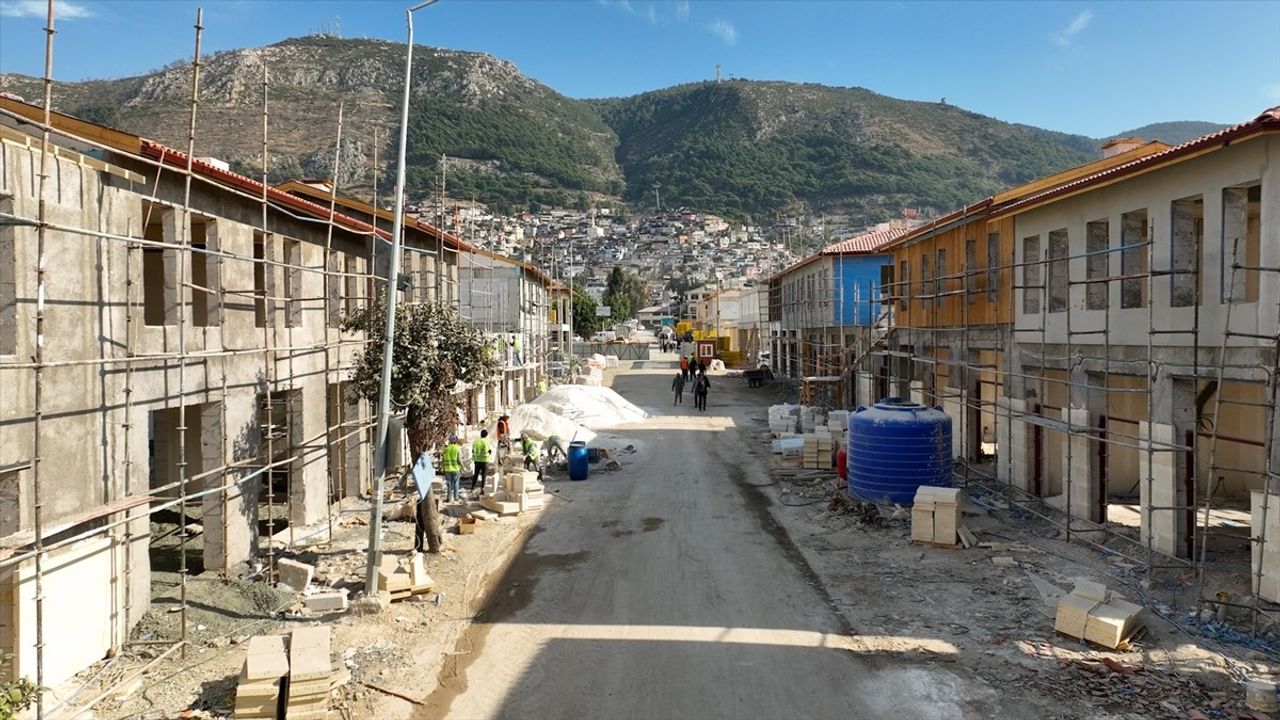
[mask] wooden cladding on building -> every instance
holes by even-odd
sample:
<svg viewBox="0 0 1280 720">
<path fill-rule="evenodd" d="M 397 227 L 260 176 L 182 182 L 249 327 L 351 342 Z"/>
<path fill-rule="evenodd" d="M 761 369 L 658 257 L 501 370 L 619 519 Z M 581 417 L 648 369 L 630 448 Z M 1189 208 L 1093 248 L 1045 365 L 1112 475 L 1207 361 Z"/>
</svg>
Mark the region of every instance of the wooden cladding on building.
<svg viewBox="0 0 1280 720">
<path fill-rule="evenodd" d="M 911 328 L 978 326 L 1008 324 L 1012 322 L 1014 237 L 1013 217 L 988 222 L 980 218 L 956 227 L 930 234 L 893 249 L 894 265 L 898 270 L 894 285 L 897 326 Z"/>
</svg>

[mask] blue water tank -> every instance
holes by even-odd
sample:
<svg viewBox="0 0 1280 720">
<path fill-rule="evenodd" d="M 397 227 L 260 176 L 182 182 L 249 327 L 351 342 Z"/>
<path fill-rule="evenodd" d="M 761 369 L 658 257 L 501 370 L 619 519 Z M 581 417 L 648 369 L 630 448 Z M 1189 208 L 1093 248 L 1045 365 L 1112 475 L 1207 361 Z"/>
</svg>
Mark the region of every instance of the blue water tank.
<svg viewBox="0 0 1280 720">
<path fill-rule="evenodd" d="M 588 448 L 584 441 L 573 441 L 569 443 L 568 458 L 568 471 L 570 479 L 574 481 L 586 480 L 589 472 Z"/>
<path fill-rule="evenodd" d="M 849 489 L 861 500 L 882 503 L 912 504 L 918 486 L 950 486 L 952 473 L 952 420 L 945 412 L 899 398 L 887 398 L 870 407 L 860 407 L 849 415 L 847 467 Z"/>
</svg>

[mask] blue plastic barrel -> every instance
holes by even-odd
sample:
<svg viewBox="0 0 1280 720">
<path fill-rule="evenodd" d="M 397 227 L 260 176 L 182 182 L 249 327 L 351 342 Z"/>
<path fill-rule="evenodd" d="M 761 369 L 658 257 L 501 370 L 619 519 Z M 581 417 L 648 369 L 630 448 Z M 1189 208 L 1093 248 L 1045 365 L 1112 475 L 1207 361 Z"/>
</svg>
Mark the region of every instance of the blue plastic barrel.
<svg viewBox="0 0 1280 720">
<path fill-rule="evenodd" d="M 569 443 L 568 456 L 568 471 L 570 480 L 577 481 L 586 480 L 589 474 L 588 451 L 587 444 L 583 441 L 573 441 Z"/>
<path fill-rule="evenodd" d="M 869 407 L 860 407 L 849 416 L 847 469 L 849 489 L 862 500 L 880 503 L 912 504 L 918 486 L 950 486 L 952 474 L 952 420 L 944 411 L 898 398 L 887 398 Z"/>
</svg>

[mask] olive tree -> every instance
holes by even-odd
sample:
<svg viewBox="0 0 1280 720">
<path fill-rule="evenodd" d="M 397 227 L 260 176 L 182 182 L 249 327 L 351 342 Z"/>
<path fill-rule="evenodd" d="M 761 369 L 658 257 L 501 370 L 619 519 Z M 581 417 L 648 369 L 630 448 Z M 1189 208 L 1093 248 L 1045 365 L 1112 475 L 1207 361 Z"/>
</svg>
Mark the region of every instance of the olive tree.
<svg viewBox="0 0 1280 720">
<path fill-rule="evenodd" d="M 442 445 L 457 427 L 459 402 L 455 392 L 459 385 L 481 385 L 500 372 L 501 363 L 493 343 L 478 329 L 462 319 L 451 304 L 429 302 L 397 304 L 395 336 L 393 342 L 390 397 L 392 408 L 406 410 L 406 426 L 412 458 L 433 447 Z M 341 327 L 345 332 L 363 332 L 368 341 L 358 357 L 350 375 L 355 393 L 376 403 L 380 392 L 385 333 L 386 303 L 382 300 L 343 316 Z M 428 504 L 427 538 L 430 552 L 438 552 L 441 545 L 438 510 L 433 502 Z"/>
</svg>

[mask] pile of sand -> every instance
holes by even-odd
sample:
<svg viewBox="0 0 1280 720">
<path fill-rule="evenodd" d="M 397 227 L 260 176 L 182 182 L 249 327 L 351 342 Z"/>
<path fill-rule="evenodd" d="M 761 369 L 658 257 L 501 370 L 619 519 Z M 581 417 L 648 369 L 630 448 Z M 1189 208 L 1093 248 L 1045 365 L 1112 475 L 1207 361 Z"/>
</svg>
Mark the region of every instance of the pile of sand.
<svg viewBox="0 0 1280 720">
<path fill-rule="evenodd" d="M 587 385 L 559 385 L 540 395 L 532 404 L 587 428 L 596 429 L 641 421 L 648 417 L 647 413 L 614 391 L 610 388 Z"/>
<path fill-rule="evenodd" d="M 532 403 L 526 403 L 515 408 L 510 415 L 510 426 L 514 437 L 519 437 L 522 431 L 528 431 L 532 439 L 540 441 L 554 435 L 566 443 L 576 440 L 589 442 L 595 439 L 596 433 L 572 420 L 545 407 Z"/>
</svg>

